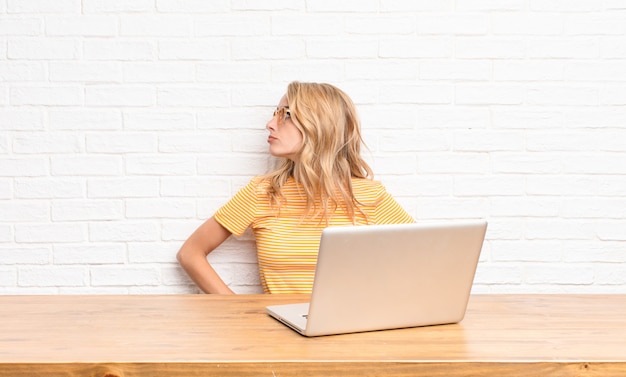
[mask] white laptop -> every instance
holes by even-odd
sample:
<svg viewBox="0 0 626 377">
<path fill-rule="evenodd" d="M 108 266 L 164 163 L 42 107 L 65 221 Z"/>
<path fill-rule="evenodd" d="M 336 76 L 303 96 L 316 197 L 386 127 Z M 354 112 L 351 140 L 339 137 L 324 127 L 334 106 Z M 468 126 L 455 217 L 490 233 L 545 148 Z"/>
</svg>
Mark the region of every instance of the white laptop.
<svg viewBox="0 0 626 377">
<path fill-rule="evenodd" d="M 464 317 L 488 222 L 479 220 L 449 222 L 335 227 L 326 228 L 322 234 L 310 303 L 287 304 L 266 307 L 268 314 L 305 336 L 316 336 L 433 325 L 455 323 L 461 321 Z"/>
</svg>

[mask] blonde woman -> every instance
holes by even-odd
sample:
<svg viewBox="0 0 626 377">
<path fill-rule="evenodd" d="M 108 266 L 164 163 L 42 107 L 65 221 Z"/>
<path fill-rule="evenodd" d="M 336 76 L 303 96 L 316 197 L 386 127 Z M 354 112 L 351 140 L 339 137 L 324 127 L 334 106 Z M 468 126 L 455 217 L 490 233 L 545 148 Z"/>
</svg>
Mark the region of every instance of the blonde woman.
<svg viewBox="0 0 626 377">
<path fill-rule="evenodd" d="M 329 84 L 291 82 L 267 125 L 269 149 L 270 154 L 282 159 L 282 164 L 274 171 L 266 175 L 255 177 L 188 238 L 176 256 L 179 263 L 201 290 L 207 293 L 226 294 L 234 293 L 212 268 L 206 257 L 232 234 L 241 235 L 248 227 L 252 228 L 256 241 L 260 279 L 265 293 L 310 293 L 312 286 L 321 232 L 327 226 L 409 223 L 414 221 L 392 197 L 379 182 L 372 180 L 373 172 L 361 156 L 362 139 L 355 107 L 352 101 L 343 91 Z"/>
</svg>

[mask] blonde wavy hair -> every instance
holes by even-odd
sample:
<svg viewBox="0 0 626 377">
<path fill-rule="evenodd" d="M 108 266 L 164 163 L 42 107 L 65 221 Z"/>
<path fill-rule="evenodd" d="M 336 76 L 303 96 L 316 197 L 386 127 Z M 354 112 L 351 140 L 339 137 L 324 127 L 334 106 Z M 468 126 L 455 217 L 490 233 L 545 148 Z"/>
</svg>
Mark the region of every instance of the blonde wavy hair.
<svg viewBox="0 0 626 377">
<path fill-rule="evenodd" d="M 305 217 L 314 218 L 320 216 L 320 221 L 328 221 L 330 213 L 341 206 L 345 207 L 350 217 L 354 222 L 355 208 L 360 208 L 352 190 L 351 178 L 373 178 L 373 173 L 370 167 L 361 156 L 361 148 L 364 143 L 361 135 L 360 124 L 354 104 L 348 95 L 333 85 L 322 83 L 309 83 L 293 82 L 288 85 L 286 96 L 291 116 L 291 120 L 302 134 L 303 138 L 302 146 L 295 161 L 284 158 L 276 170 L 266 175 L 269 181 L 268 192 L 271 202 L 280 207 L 283 186 L 291 176 L 302 185 L 307 201 Z"/>
</svg>

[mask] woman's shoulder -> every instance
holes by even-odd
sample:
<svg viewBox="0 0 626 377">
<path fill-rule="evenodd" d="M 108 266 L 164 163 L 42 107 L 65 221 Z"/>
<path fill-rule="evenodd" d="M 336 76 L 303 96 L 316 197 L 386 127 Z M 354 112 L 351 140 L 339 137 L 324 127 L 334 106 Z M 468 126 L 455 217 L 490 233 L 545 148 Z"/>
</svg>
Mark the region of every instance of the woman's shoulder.
<svg viewBox="0 0 626 377">
<path fill-rule="evenodd" d="M 262 176 L 255 176 L 250 179 L 246 185 L 241 190 L 245 190 L 259 194 L 265 193 L 270 184 L 269 178 Z"/>
<path fill-rule="evenodd" d="M 371 200 L 375 201 L 385 192 L 385 188 L 380 181 L 364 178 L 352 178 L 352 183 L 353 193 L 356 199 L 360 201 L 367 201 Z"/>
</svg>

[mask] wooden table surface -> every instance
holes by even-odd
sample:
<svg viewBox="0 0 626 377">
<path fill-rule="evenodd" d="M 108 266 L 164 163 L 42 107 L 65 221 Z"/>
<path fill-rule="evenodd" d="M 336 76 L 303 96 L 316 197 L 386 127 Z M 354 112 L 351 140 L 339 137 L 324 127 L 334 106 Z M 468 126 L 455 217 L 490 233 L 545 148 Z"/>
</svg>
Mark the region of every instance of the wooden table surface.
<svg viewBox="0 0 626 377">
<path fill-rule="evenodd" d="M 308 301 L 308 295 L 238 295 L 234 296 L 178 295 L 106 296 L 0 296 L 0 376 L 28 376 L 40 374 L 60 376 L 284 376 L 341 375 L 463 376 L 470 375 L 526 376 L 530 375 L 579 376 L 626 376 L 626 295 L 472 295 L 465 319 L 459 324 L 310 338 L 304 338 L 265 314 L 266 305 Z"/>
</svg>

